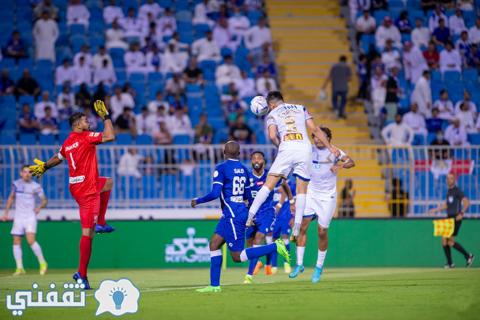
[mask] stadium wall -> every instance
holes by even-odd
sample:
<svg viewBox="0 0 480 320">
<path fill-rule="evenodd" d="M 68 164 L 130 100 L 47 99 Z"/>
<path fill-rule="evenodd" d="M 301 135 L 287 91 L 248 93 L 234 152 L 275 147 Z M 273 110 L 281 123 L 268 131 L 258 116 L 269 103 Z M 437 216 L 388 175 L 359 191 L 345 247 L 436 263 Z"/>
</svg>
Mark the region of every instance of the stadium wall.
<svg viewBox="0 0 480 320">
<path fill-rule="evenodd" d="M 354 220 L 334 220 L 331 224 L 329 253 L 325 264 L 330 267 L 436 267 L 444 265 L 444 258 L 439 238 L 433 237 L 433 227 L 431 219 L 407 219 L 403 220 L 383 219 L 358 219 Z M 149 221 L 115 221 L 116 232 L 108 235 L 97 235 L 94 241 L 94 251 L 91 263 L 92 268 L 166 268 L 189 267 L 207 267 L 209 262 L 208 240 L 216 224 L 215 220 Z M 38 240 L 42 246 L 50 268 L 76 268 L 78 256 L 79 224 L 75 222 L 44 221 L 39 223 Z M 480 256 L 480 220 L 471 219 L 464 221 L 458 240 L 469 250 Z M 11 223 L 0 223 L 0 268 L 14 268 L 10 234 Z M 316 258 L 316 227 L 310 226 L 305 266 L 314 266 Z M 37 264 L 28 245 L 24 241 L 24 263 L 27 268 L 37 268 Z M 454 250 L 454 258 L 458 266 L 463 266 L 463 258 Z M 229 259 L 228 266 L 234 266 L 233 262 Z"/>
</svg>

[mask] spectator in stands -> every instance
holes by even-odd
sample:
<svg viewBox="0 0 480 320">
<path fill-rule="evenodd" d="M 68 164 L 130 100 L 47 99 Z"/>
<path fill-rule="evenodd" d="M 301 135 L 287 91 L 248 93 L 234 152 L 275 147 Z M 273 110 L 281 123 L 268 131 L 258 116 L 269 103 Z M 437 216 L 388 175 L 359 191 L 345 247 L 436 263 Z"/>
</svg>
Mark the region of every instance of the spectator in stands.
<svg viewBox="0 0 480 320">
<path fill-rule="evenodd" d="M 158 25 L 164 37 L 170 37 L 176 32 L 177 28 L 176 20 L 171 9 L 170 8 L 166 8 L 164 14 L 158 21 Z"/>
<path fill-rule="evenodd" d="M 395 114 L 395 122 L 389 124 L 382 129 L 381 134 L 383 139 L 388 146 L 409 146 L 413 140 L 414 136 L 413 130 L 407 125 L 403 123 L 403 119 L 401 114 Z"/>
<path fill-rule="evenodd" d="M 202 69 L 198 68 L 197 61 L 195 57 L 191 57 L 188 63 L 188 64 L 183 73 L 183 77 L 186 83 L 193 84 L 203 85 L 204 82 Z"/>
<path fill-rule="evenodd" d="M 386 10 L 388 9 L 388 5 L 387 0 L 371 0 L 371 8 L 373 11 L 378 10 Z"/>
<path fill-rule="evenodd" d="M 34 14 L 36 19 L 40 19 L 42 15 L 42 14 L 45 10 L 51 18 L 55 20 L 57 20 L 58 14 L 58 7 L 53 4 L 51 0 L 42 0 L 35 6 L 34 10 Z"/>
<path fill-rule="evenodd" d="M 35 96 L 35 99 L 40 93 L 40 88 L 36 80 L 32 78 L 30 74 L 29 69 L 25 68 L 23 71 L 22 77 L 18 80 L 15 87 L 16 87 L 16 95 L 19 96 L 24 95 L 28 95 Z"/>
<path fill-rule="evenodd" d="M 109 64 L 109 60 L 104 58 L 102 66 L 100 68 L 96 68 L 93 75 L 93 82 L 96 86 L 97 85 L 101 83 L 111 86 L 115 84 L 117 80 L 115 72 L 113 66 Z"/>
<path fill-rule="evenodd" d="M 14 93 L 15 89 L 15 85 L 14 83 L 9 76 L 8 71 L 7 69 L 3 69 L 1 72 L 0 77 L 0 95 L 10 95 Z"/>
<path fill-rule="evenodd" d="M 407 113 L 403 116 L 403 122 L 413 130 L 414 134 L 422 135 L 422 136 L 426 137 L 428 132 L 427 133 L 426 125 L 425 116 L 419 112 L 419 109 L 416 103 L 412 103 L 411 107 L 411 111 Z"/>
<path fill-rule="evenodd" d="M 430 118 L 426 119 L 427 132 L 431 133 L 435 133 L 439 131 L 442 131 L 443 125 L 445 120 L 444 120 L 438 117 L 440 113 L 438 108 L 434 107 L 433 109 L 432 107 L 432 114 Z"/>
<path fill-rule="evenodd" d="M 452 121 L 452 124 L 447 127 L 445 131 L 445 139 L 453 146 L 468 146 L 469 144 L 467 140 L 467 133 L 464 127 L 462 127 L 459 119 L 455 117 Z"/>
<path fill-rule="evenodd" d="M 102 101 L 106 100 L 107 96 L 109 99 L 109 96 L 104 84 L 102 83 L 104 82 L 100 82 L 96 87 L 96 89 L 93 95 L 93 101 L 102 100 Z"/>
<path fill-rule="evenodd" d="M 270 91 L 276 91 L 277 89 L 277 85 L 275 79 L 271 77 L 269 72 L 267 71 L 269 70 L 265 70 L 261 78 L 260 76 L 256 81 L 256 89 L 258 94 L 266 96 Z"/>
<path fill-rule="evenodd" d="M 437 69 L 439 68 L 440 56 L 437 50 L 435 43 L 431 40 L 428 45 L 427 49 L 423 54 L 426 61 L 430 69 Z"/>
<path fill-rule="evenodd" d="M 461 33 L 462 31 L 467 30 L 464 19 L 463 18 L 462 12 L 460 8 L 455 9 L 455 14 L 449 17 L 448 25 L 452 35 L 457 35 Z"/>
<path fill-rule="evenodd" d="M 220 49 L 224 49 L 225 48 L 230 50 L 234 53 L 240 43 L 239 38 L 231 33 L 228 24 L 228 20 L 222 16 L 213 30 L 213 38 Z"/>
<path fill-rule="evenodd" d="M 155 46 L 163 49 L 165 45 L 163 39 L 163 35 L 160 28 L 157 23 L 158 22 L 153 21 L 148 23 L 148 24 L 142 32 L 141 42 L 144 48 L 143 50 L 148 52 L 150 50 Z"/>
<path fill-rule="evenodd" d="M 126 52 L 124 56 L 124 60 L 126 67 L 127 73 L 137 72 L 144 73 L 147 71 L 146 68 L 146 62 L 145 55 L 144 53 L 140 51 L 140 47 L 138 42 L 133 42 L 130 47 L 130 50 Z"/>
<path fill-rule="evenodd" d="M 185 93 L 185 81 L 182 79 L 181 74 L 173 74 L 172 78 L 168 79 L 166 83 L 165 88 L 168 97 L 169 96 L 182 95 L 182 97 Z"/>
<path fill-rule="evenodd" d="M 384 107 L 386 96 L 386 86 L 388 78 L 384 72 L 381 66 L 377 66 L 377 67 L 373 69 L 373 74 L 370 81 L 370 86 L 371 92 L 370 94 L 374 110 L 374 114 L 377 119 L 379 118 L 381 109 Z"/>
<path fill-rule="evenodd" d="M 229 29 L 231 34 L 239 40 L 237 41 L 241 41 L 246 33 L 250 26 L 250 22 L 246 16 L 242 14 L 241 10 L 239 6 L 235 6 L 233 9 L 233 13 L 232 14 L 228 19 L 228 23 Z"/>
<path fill-rule="evenodd" d="M 164 101 L 163 97 L 161 90 L 156 92 L 155 100 L 149 102 L 148 107 L 150 113 L 160 112 L 159 108 L 163 106 L 163 110 L 160 114 L 163 119 L 165 117 L 164 112 L 170 108 L 169 104 L 165 99 Z"/>
<path fill-rule="evenodd" d="M 78 24 L 84 25 L 86 29 L 87 29 L 89 25 L 90 13 L 88 9 L 85 5 L 81 3 L 81 0 L 70 0 L 70 2 L 67 8 L 67 25 Z"/>
<path fill-rule="evenodd" d="M 71 101 L 67 98 L 64 98 L 61 102 L 62 107 L 60 108 L 59 106 L 58 111 L 59 115 L 59 119 L 63 121 L 68 121 L 71 115 L 80 109 L 73 104 L 75 103 Z M 90 128 L 93 130 L 93 127 Z"/>
<path fill-rule="evenodd" d="M 422 75 L 425 70 L 428 70 L 428 66 L 422 52 L 418 47 L 414 46 L 411 42 L 407 41 L 404 45 L 403 58 L 403 63 L 405 70 L 405 78 L 411 82 L 409 83 L 415 84 L 419 79 Z"/>
<path fill-rule="evenodd" d="M 417 17 L 416 22 L 416 26 L 413 30 L 411 34 L 411 39 L 414 45 L 419 48 L 426 47 L 427 47 L 431 37 L 429 29 L 423 25 L 423 20 Z"/>
<path fill-rule="evenodd" d="M 125 37 L 130 38 L 136 39 L 138 42 L 141 35 L 142 29 L 142 20 L 139 18 L 135 16 L 135 9 L 131 7 L 130 7 L 127 12 L 127 16 L 123 18 L 120 22 L 120 23 L 122 27 L 125 32 Z"/>
<path fill-rule="evenodd" d="M 375 33 L 375 38 L 376 46 L 382 50 L 384 49 L 387 40 L 390 39 L 392 40 L 395 47 L 400 48 L 401 46 L 401 35 L 397 27 L 393 25 L 392 20 L 389 16 L 386 16 L 383 21 L 383 24 L 378 27 Z"/>
<path fill-rule="evenodd" d="M 143 161 L 144 157 L 142 155 L 138 154 L 138 150 L 135 148 L 128 148 L 127 152 L 122 155 L 119 162 L 117 172 L 119 176 L 129 177 L 133 177 L 138 179 L 142 177 L 142 175 L 139 169 L 139 164 Z"/>
<path fill-rule="evenodd" d="M 458 51 L 459 50 L 454 49 L 453 45 L 450 41 L 446 43 L 445 50 L 441 51 L 440 56 L 440 71 L 443 73 L 447 71 L 454 71 L 461 72 L 461 67 L 462 63 L 460 55 Z"/>
<path fill-rule="evenodd" d="M 356 38 L 357 44 L 359 43 L 363 35 L 367 34 L 372 36 L 375 32 L 376 27 L 376 23 L 375 19 L 371 16 L 369 10 L 364 10 L 362 15 L 356 19 L 355 26 L 356 34 Z"/>
<path fill-rule="evenodd" d="M 480 134 L 480 115 L 479 117 L 478 115 L 477 120 L 475 127 Z"/>
<path fill-rule="evenodd" d="M 156 144 L 161 145 L 170 145 L 172 142 L 172 137 L 168 128 L 165 121 L 161 121 L 160 120 L 158 130 L 155 132 L 154 136 L 154 140 Z M 170 156 L 168 152 L 165 152 L 166 157 L 166 161 L 167 163 L 171 162 L 172 155 L 171 154 Z"/>
<path fill-rule="evenodd" d="M 238 79 L 234 84 L 239 96 L 241 99 L 253 97 L 257 95 L 257 92 L 255 86 L 255 82 L 253 78 L 249 78 L 247 73 L 245 71 L 241 71 L 241 79 Z"/>
<path fill-rule="evenodd" d="M 117 132 L 122 133 L 131 133 L 132 135 L 136 135 L 136 122 L 135 116 L 130 107 L 124 107 L 122 113 L 117 117 L 115 121 L 115 125 Z"/>
<path fill-rule="evenodd" d="M 124 14 L 122 9 L 121 7 L 116 5 L 116 1 L 114 0 L 109 0 L 109 4 L 103 8 L 103 18 L 105 23 L 108 24 L 112 24 L 112 23 L 115 19 L 120 20 L 124 18 Z"/>
<path fill-rule="evenodd" d="M 84 59 L 84 64 L 85 64 L 90 68 L 92 68 L 93 61 L 93 57 L 90 51 L 90 47 L 86 44 L 85 44 L 81 46 L 80 52 L 76 53 L 74 57 L 73 64 L 74 66 L 78 66 L 80 63 L 80 58 L 83 57 Z"/>
<path fill-rule="evenodd" d="M 40 133 L 44 135 L 57 134 L 58 134 L 58 123 L 56 119 L 57 118 L 52 115 L 52 107 L 47 105 L 45 108 L 45 113 L 44 117 L 40 119 Z"/>
<path fill-rule="evenodd" d="M 442 175 L 447 175 L 451 170 L 452 163 L 451 162 L 451 150 L 449 149 L 450 143 L 446 140 L 445 140 L 443 131 L 440 130 L 436 132 L 435 139 L 430 143 L 429 158 L 432 159 L 432 164 L 430 170 L 435 180 L 436 180 Z"/>
<path fill-rule="evenodd" d="M 64 104 L 64 100 L 69 101 L 69 105 L 74 105 L 75 101 L 75 99 L 74 95 L 71 91 L 71 87 L 68 83 L 62 86 L 62 90 L 57 96 L 57 107 L 59 111 L 65 107 Z"/>
<path fill-rule="evenodd" d="M 384 50 L 381 56 L 381 60 L 387 71 L 388 72 L 391 68 L 396 67 L 401 70 L 402 64 L 401 66 L 400 54 L 398 50 L 394 49 L 393 45 L 393 41 L 391 39 L 387 39 L 386 41 Z"/>
<path fill-rule="evenodd" d="M 270 74 L 274 77 L 278 76 L 277 75 L 277 72 L 275 64 L 271 61 L 270 57 L 268 54 L 264 54 L 262 58 L 262 62 L 258 64 L 256 70 L 256 74 L 257 76 L 261 76 L 265 70 L 268 70 Z"/>
<path fill-rule="evenodd" d="M 351 72 L 350 68 L 347 64 L 347 57 L 343 55 L 339 57 L 339 62 L 333 65 L 330 69 L 329 74 L 324 83 L 321 89 L 325 90 L 328 84 L 331 83 L 331 87 L 332 109 L 336 112 L 338 117 L 346 119 L 345 110 L 348 94 L 348 83 L 351 79 Z M 262 94 L 262 92 L 257 87 L 257 91 Z"/>
<path fill-rule="evenodd" d="M 439 20 L 439 24 L 438 27 L 436 27 L 432 33 L 432 40 L 438 45 L 446 45 L 450 40 L 450 29 L 447 27 L 445 19 L 444 20 L 443 18 Z"/>
<path fill-rule="evenodd" d="M 33 31 L 33 35 L 35 42 L 35 56 L 37 60 L 49 60 L 55 63 L 55 43 L 59 35 L 58 25 L 54 20 L 50 18 L 48 11 L 44 11 L 42 14 L 42 18 L 37 21 L 34 26 Z"/>
<path fill-rule="evenodd" d="M 362 1 L 354 0 L 349 0 L 348 3 L 350 14 L 350 20 L 353 24 L 357 17 L 357 13 L 361 12 L 370 11 L 371 9 L 371 0 L 360 0 Z"/>
<path fill-rule="evenodd" d="M 448 21 L 446 16 L 443 12 L 441 5 L 437 4 L 439 5 L 436 5 L 434 10 L 429 18 L 428 22 L 429 30 L 433 33 L 435 29 L 439 26 L 441 18 L 442 19 L 443 19 L 445 23 Z"/>
<path fill-rule="evenodd" d="M 189 49 L 189 45 L 185 43 L 181 42 L 179 34 L 176 31 L 172 36 L 168 43 L 170 46 L 170 44 L 174 45 L 174 49 L 176 52 L 179 51 L 188 51 Z"/>
<path fill-rule="evenodd" d="M 442 89 L 440 92 L 440 98 L 434 102 L 434 103 L 433 107 L 438 109 L 439 113 L 438 117 L 441 119 L 446 120 L 450 120 L 453 118 L 454 114 L 454 107 L 452 102 L 449 98 L 447 89 Z"/>
<path fill-rule="evenodd" d="M 238 95 L 239 94 L 235 91 L 231 93 L 231 98 L 227 100 L 224 101 L 224 110 L 226 114 L 227 122 L 230 124 L 234 124 L 239 116 L 244 114 L 248 108 L 248 106 L 246 102 L 242 100 L 239 99 Z"/>
<path fill-rule="evenodd" d="M 208 119 L 206 114 L 201 114 L 199 120 L 199 121 L 195 129 L 194 143 L 199 144 L 211 144 L 212 142 L 213 134 L 213 130 L 212 126 L 208 123 Z"/>
<path fill-rule="evenodd" d="M 193 135 L 193 131 L 190 119 L 185 112 L 183 108 L 176 108 L 173 116 L 168 120 L 168 124 L 169 130 L 173 138 L 174 137 L 180 135 L 186 135 L 191 136 Z"/>
<path fill-rule="evenodd" d="M 403 34 L 410 34 L 412 31 L 412 27 L 410 23 L 408 15 L 408 11 L 405 10 L 401 12 L 395 23 L 395 24 L 402 35 Z"/>
<path fill-rule="evenodd" d="M 408 208 L 409 193 L 404 190 L 402 184 L 402 180 L 398 178 L 392 178 L 392 191 L 391 189 L 389 208 L 391 212 L 393 217 L 397 218 L 402 218 L 406 216 Z"/>
<path fill-rule="evenodd" d="M 365 54 L 360 54 L 358 58 L 358 61 L 356 65 L 357 74 L 359 81 L 359 88 L 357 94 L 357 99 L 361 100 L 365 100 L 369 98 L 368 89 L 368 76 L 369 72 L 368 67 L 368 62 L 367 58 Z"/>
<path fill-rule="evenodd" d="M 157 3 L 153 0 L 148 0 L 140 7 L 139 12 L 139 18 L 144 19 L 146 19 L 148 13 L 152 14 L 154 18 L 157 18 L 163 13 L 164 9 Z"/>
<path fill-rule="evenodd" d="M 10 57 L 16 59 L 18 62 L 18 59 L 24 58 L 28 57 L 28 53 L 27 53 L 24 41 L 22 40 L 19 32 L 17 31 L 13 31 L 11 36 L 7 42 L 6 46 L 4 51 L 5 57 Z"/>
<path fill-rule="evenodd" d="M 412 93 L 411 97 L 411 101 L 417 105 L 420 113 L 427 117 L 431 116 L 432 100 L 432 95 L 430 85 L 430 72 L 427 70 L 425 70 L 419 80 L 415 83 L 415 88 Z"/>
<path fill-rule="evenodd" d="M 240 70 L 233 62 L 233 58 L 230 54 L 224 57 L 224 63 L 217 67 L 215 74 L 216 80 L 216 85 L 220 88 L 231 83 L 234 83 L 241 78 Z"/>
<path fill-rule="evenodd" d="M 466 58 L 466 67 L 469 68 L 476 68 L 474 69 L 480 70 L 480 50 L 478 49 L 478 45 L 474 44 L 472 44 Z"/>
<path fill-rule="evenodd" d="M 128 45 L 126 41 L 124 40 L 125 36 L 125 33 L 120 26 L 117 19 L 115 18 L 112 23 L 111 28 L 107 30 L 105 34 L 106 36 L 106 48 L 108 49 L 117 48 L 124 49 L 124 50 L 128 49 Z"/>
<path fill-rule="evenodd" d="M 272 38 L 270 30 L 266 24 L 266 21 L 264 17 L 261 17 L 258 21 L 257 25 L 252 27 L 248 29 L 244 37 L 245 46 L 249 49 L 254 61 L 260 61 L 263 52 L 263 48 L 265 45 L 270 46 L 272 43 Z"/>
<path fill-rule="evenodd" d="M 90 86 L 92 83 L 92 70 L 90 66 L 86 64 L 85 59 L 82 55 L 79 59 L 79 64 L 76 66 L 71 69 L 73 69 L 74 79 L 73 84 L 76 85 L 87 84 L 85 85 Z"/>
<path fill-rule="evenodd" d="M 75 101 L 76 105 L 83 109 L 90 108 L 92 103 L 92 97 L 89 91 L 89 90 L 88 86 L 84 83 L 82 83 L 79 88 L 78 92 L 75 95 Z"/>
<path fill-rule="evenodd" d="M 113 62 L 111 57 L 108 53 L 105 47 L 106 46 L 101 45 L 99 48 L 98 52 L 93 56 L 92 61 L 93 68 L 94 70 L 102 68 L 104 64 L 104 60 L 108 60 L 108 65 L 112 67 L 113 69 Z"/>
<path fill-rule="evenodd" d="M 213 35 L 210 30 L 206 32 L 206 37 L 197 40 L 193 42 L 192 47 L 192 54 L 197 57 L 198 62 L 201 62 L 205 60 L 212 60 L 218 63 L 221 59 L 220 50 L 216 43 L 213 39 Z"/>
<path fill-rule="evenodd" d="M 76 77 L 74 68 L 70 65 L 70 63 L 69 59 L 65 58 L 63 61 L 62 65 L 61 65 L 56 68 L 55 75 L 55 84 L 58 85 L 65 85 L 63 84 L 68 83 L 72 84 L 75 83 L 76 79 L 75 80 Z"/>
<path fill-rule="evenodd" d="M 46 108 L 49 107 L 51 111 L 53 117 L 58 117 L 58 110 L 56 105 L 55 102 L 51 101 L 50 97 L 50 93 L 47 91 L 43 91 L 42 93 L 42 97 L 41 101 L 37 102 L 34 107 L 34 114 L 36 118 L 41 120 L 45 117 L 46 113 Z"/>
<path fill-rule="evenodd" d="M 467 106 L 468 106 L 468 110 L 472 112 L 476 118 L 477 112 L 477 107 L 475 103 L 471 100 L 471 95 L 469 91 L 465 90 L 464 89 L 463 100 L 457 102 L 454 110 L 455 114 L 456 114 L 461 111 L 460 110 L 461 105 L 464 104 Z"/>
<path fill-rule="evenodd" d="M 420 5 L 425 14 L 426 13 L 434 9 L 435 9 L 436 5 L 436 0 L 420 0 Z"/>
<path fill-rule="evenodd" d="M 127 92 L 122 92 L 122 90 L 120 86 L 116 86 L 114 90 L 114 95 L 111 97 L 110 102 L 112 115 L 112 119 L 116 120 L 119 115 L 124 111 L 124 109 L 128 107 L 128 108 L 133 109 L 135 105 L 134 99 L 133 98 L 131 94 Z"/>
<path fill-rule="evenodd" d="M 474 26 L 472 26 L 469 30 L 469 37 L 472 43 L 477 45 L 480 44 L 480 17 L 478 17 Z"/>
<path fill-rule="evenodd" d="M 340 204 L 338 212 L 339 217 L 346 218 L 353 218 L 355 215 L 354 199 L 356 191 L 355 190 L 353 186 L 353 182 L 352 179 L 347 179 L 343 188 L 340 195 Z"/>
<path fill-rule="evenodd" d="M 475 118 L 476 118 L 475 114 L 468 104 L 464 102 L 460 102 L 459 110 L 455 113 L 455 118 L 460 120 L 460 125 L 465 129 L 467 133 L 474 133 L 476 132 L 475 125 Z"/>
<path fill-rule="evenodd" d="M 230 130 L 229 132 L 230 138 L 242 144 L 256 144 L 256 137 L 254 133 L 250 127 L 245 123 L 245 119 L 244 115 L 239 115 L 236 120 L 234 124 L 230 126 Z"/>
<path fill-rule="evenodd" d="M 461 57 L 462 63 L 463 66 L 467 67 L 468 61 L 468 57 L 470 54 L 471 48 L 471 44 L 469 40 L 468 33 L 467 31 L 462 31 L 460 37 L 457 41 L 455 45 L 455 46 L 459 53 Z"/>
<path fill-rule="evenodd" d="M 193 25 L 200 24 L 208 24 L 211 28 L 214 24 L 214 20 L 213 22 L 207 15 L 211 12 L 211 8 L 209 8 L 209 0 L 203 0 L 203 1 L 197 4 L 196 5 L 194 9 L 194 15 L 192 21 Z"/>
<path fill-rule="evenodd" d="M 169 44 L 165 53 L 163 54 L 161 64 L 162 71 L 164 74 L 171 73 L 179 73 L 183 72 L 187 64 L 188 56 L 185 52 L 182 52 L 175 50 L 175 44 Z"/>
<path fill-rule="evenodd" d="M 20 133 L 34 133 L 38 132 L 39 124 L 35 117 L 32 115 L 29 104 L 25 103 L 22 107 L 22 112 L 19 119 L 19 125 Z"/>
<path fill-rule="evenodd" d="M 146 134 L 147 135 L 153 136 L 154 133 L 157 128 L 157 124 L 156 117 L 150 113 L 148 108 L 145 105 L 141 110 L 140 114 L 136 115 L 136 131 L 138 135 Z"/>
</svg>

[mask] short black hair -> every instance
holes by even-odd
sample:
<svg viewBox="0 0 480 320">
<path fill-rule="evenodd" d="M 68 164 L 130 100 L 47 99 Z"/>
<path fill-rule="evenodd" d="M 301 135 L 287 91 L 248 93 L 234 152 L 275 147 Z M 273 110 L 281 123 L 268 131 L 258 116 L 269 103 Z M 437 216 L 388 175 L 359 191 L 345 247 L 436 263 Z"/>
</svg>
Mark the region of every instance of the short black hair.
<svg viewBox="0 0 480 320">
<path fill-rule="evenodd" d="M 256 150 L 252 152 L 250 156 L 250 159 L 252 159 L 255 154 L 259 154 L 266 160 L 265 154 L 261 151 L 260 150 Z"/>
<path fill-rule="evenodd" d="M 341 55 L 339 58 L 339 61 L 342 62 L 346 62 L 347 61 L 347 57 L 345 55 Z"/>
<path fill-rule="evenodd" d="M 280 91 L 270 91 L 267 96 L 266 99 L 267 103 L 270 103 L 271 101 L 278 100 L 283 101 L 283 96 Z"/>
<path fill-rule="evenodd" d="M 29 168 L 29 165 L 23 164 L 21 167 L 20 171 L 22 171 L 26 168 Z"/>
<path fill-rule="evenodd" d="M 75 112 L 71 117 L 70 115 L 69 122 L 70 126 L 73 127 L 82 117 L 86 117 L 86 114 L 82 112 Z"/>
<path fill-rule="evenodd" d="M 328 140 L 330 141 L 332 138 L 332 134 L 331 130 L 327 127 L 320 127 L 320 131 L 321 129 L 325 134 Z"/>
</svg>

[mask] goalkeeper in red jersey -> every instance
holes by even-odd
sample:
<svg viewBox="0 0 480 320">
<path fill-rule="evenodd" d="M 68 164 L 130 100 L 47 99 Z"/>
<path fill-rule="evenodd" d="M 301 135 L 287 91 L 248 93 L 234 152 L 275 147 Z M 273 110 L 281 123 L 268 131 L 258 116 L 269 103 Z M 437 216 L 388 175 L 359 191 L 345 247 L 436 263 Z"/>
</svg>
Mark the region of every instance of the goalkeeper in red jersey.
<svg viewBox="0 0 480 320">
<path fill-rule="evenodd" d="M 108 233 L 114 231 L 114 228 L 106 224 L 105 217 L 113 182 L 111 178 L 99 177 L 96 150 L 96 145 L 115 140 L 115 133 L 111 119 L 103 101 L 97 100 L 94 104 L 95 111 L 104 121 L 104 132 L 91 132 L 88 120 L 84 113 L 74 113 L 69 120 L 72 131 L 61 147 L 58 153 L 46 162 L 34 159 L 35 165 L 28 167 L 34 176 L 40 177 L 48 170 L 58 165 L 64 160 L 68 161 L 69 171 L 69 190 L 79 206 L 80 219 L 82 230 L 82 234 L 80 242 L 80 255 L 78 271 L 72 276 L 75 281 L 83 283 L 85 289 L 91 289 L 86 275 L 92 249 L 92 240 L 95 232 L 100 233 Z"/>
</svg>

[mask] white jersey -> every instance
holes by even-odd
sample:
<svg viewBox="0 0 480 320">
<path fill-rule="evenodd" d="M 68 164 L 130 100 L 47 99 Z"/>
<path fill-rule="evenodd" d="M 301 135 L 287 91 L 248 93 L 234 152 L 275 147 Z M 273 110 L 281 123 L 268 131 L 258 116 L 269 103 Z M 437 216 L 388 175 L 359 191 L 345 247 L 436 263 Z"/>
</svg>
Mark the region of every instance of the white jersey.
<svg viewBox="0 0 480 320">
<path fill-rule="evenodd" d="M 20 179 L 13 182 L 13 190 L 15 193 L 15 214 L 14 219 L 26 219 L 34 217 L 37 217 L 34 211 L 35 207 L 36 196 L 40 198 L 45 198 L 43 189 L 39 183 L 33 181 L 27 182 L 21 179 Z"/>
<path fill-rule="evenodd" d="M 337 193 L 336 187 L 337 183 L 337 174 L 333 173 L 330 169 L 334 165 L 342 158 L 346 155 L 343 151 L 339 149 L 341 157 L 337 158 L 326 148 L 319 149 L 313 145 L 312 152 L 312 160 L 311 179 L 308 188 L 308 193 L 313 195 L 315 198 L 324 199 L 336 199 Z"/>
<path fill-rule="evenodd" d="M 284 149 L 293 150 L 303 149 L 307 148 L 310 149 L 311 144 L 307 132 L 306 121 L 312 118 L 304 106 L 292 104 L 283 103 L 270 112 L 267 117 L 267 128 L 273 125 L 277 126 L 280 142 L 279 151 Z"/>
</svg>

